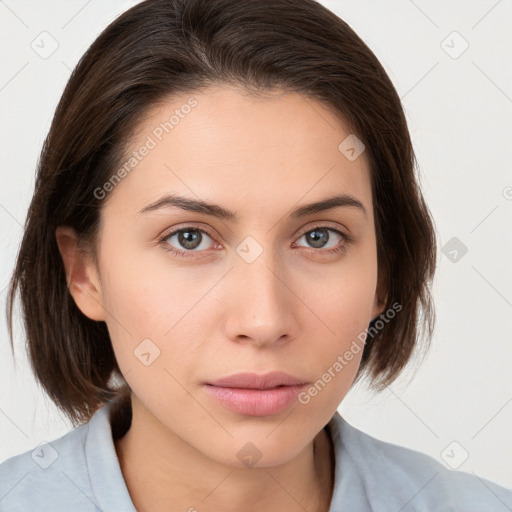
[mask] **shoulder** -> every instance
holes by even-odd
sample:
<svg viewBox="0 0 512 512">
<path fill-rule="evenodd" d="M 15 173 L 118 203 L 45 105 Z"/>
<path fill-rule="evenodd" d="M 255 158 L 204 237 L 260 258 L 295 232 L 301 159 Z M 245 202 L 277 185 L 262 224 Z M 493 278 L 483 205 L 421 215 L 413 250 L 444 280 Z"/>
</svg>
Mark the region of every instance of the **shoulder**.
<svg viewBox="0 0 512 512">
<path fill-rule="evenodd" d="M 70 498 L 71 503 L 82 505 L 84 493 L 87 494 L 90 489 L 90 485 L 85 458 L 85 443 L 90 425 L 86 424 L 78 427 L 58 439 L 40 444 L 33 449 L 10 458 L 0 464 L 0 512 L 8 512 L 18 510 L 55 510 L 56 502 L 64 495 Z M 93 503 L 88 503 L 86 508 L 81 506 L 75 510 L 82 510 L 93 511 L 97 510 Z"/>
<path fill-rule="evenodd" d="M 95 412 L 89 422 L 78 427 L 56 440 L 41 444 L 33 449 L 11 458 L 0 464 L 0 512 L 88 512 L 100 512 L 104 510 L 121 510 L 125 512 L 136 512 L 125 484 L 117 457 L 113 436 L 110 413 L 114 410 L 113 403 L 109 402 Z"/>
<path fill-rule="evenodd" d="M 337 475 L 336 482 L 342 491 L 346 486 L 342 482 L 344 463 L 346 470 L 352 473 L 353 484 L 362 489 L 372 510 L 388 509 L 392 506 L 403 512 L 421 511 L 466 512 L 510 512 L 512 508 L 512 491 L 480 477 L 473 473 L 451 470 L 429 455 L 404 447 L 377 439 L 359 430 L 336 414 L 329 424 L 335 449 Z"/>
</svg>

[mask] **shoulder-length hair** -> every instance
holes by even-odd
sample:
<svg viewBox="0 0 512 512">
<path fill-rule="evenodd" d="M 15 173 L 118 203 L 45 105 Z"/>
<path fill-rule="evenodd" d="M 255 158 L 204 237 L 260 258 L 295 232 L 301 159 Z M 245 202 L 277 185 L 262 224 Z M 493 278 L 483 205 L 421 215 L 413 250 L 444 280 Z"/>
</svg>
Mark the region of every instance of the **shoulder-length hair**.
<svg viewBox="0 0 512 512">
<path fill-rule="evenodd" d="M 148 110 L 176 94 L 198 91 L 214 84 L 235 84 L 257 94 L 276 89 L 298 93 L 321 102 L 337 115 L 365 145 L 370 164 L 377 247 L 379 288 L 386 291 L 386 308 L 396 310 L 400 304 L 400 313 L 377 330 L 372 320 L 366 342 L 357 379 L 366 374 L 373 388 L 381 390 L 397 377 L 417 347 L 427 348 L 435 322 L 430 290 L 436 263 L 436 245 L 433 222 L 418 185 L 417 166 L 401 101 L 384 69 L 370 49 L 343 20 L 314 0 L 145 0 L 115 19 L 87 50 L 72 73 L 58 105 L 38 163 L 35 189 L 25 224 L 24 233 L 8 293 L 7 311 L 10 340 L 13 347 L 13 303 L 19 290 L 30 361 L 35 376 L 51 399 L 76 424 L 87 421 L 98 407 L 106 401 L 127 396 L 128 386 L 113 386 L 114 376 L 122 379 L 105 323 L 91 320 L 79 311 L 69 291 L 54 231 L 60 225 L 72 226 L 84 242 L 94 242 L 98 230 L 101 209 L 106 197 L 93 192 L 107 182 L 125 159 L 125 151 L 135 128 Z"/>
</svg>

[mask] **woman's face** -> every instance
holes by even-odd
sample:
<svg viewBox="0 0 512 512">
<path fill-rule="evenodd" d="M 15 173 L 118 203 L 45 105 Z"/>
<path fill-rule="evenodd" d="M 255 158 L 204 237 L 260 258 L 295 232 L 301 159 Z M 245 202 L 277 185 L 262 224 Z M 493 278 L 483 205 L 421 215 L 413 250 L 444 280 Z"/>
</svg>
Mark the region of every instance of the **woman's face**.
<svg viewBox="0 0 512 512">
<path fill-rule="evenodd" d="M 234 88 L 213 87 L 202 92 L 177 97 L 151 111 L 136 131 L 119 184 L 102 188 L 108 191 L 98 243 L 99 297 L 121 371 L 151 424 L 163 436 L 175 436 L 210 458 L 232 466 L 243 466 L 247 451 L 259 467 L 281 464 L 298 454 L 328 422 L 353 382 L 362 353 L 361 333 L 382 310 L 376 296 L 377 263 L 370 176 L 366 154 L 350 151 L 349 131 L 327 108 L 298 94 L 277 94 L 271 99 L 256 98 Z M 247 372 L 261 375 L 275 371 L 285 372 L 306 385 L 270 391 L 231 391 L 211 385 L 215 380 Z M 335 196 L 344 196 L 346 204 L 319 211 L 300 211 L 303 206 Z M 212 208 L 183 208 L 164 199 L 174 195 L 192 202 L 219 206 Z"/>
</svg>

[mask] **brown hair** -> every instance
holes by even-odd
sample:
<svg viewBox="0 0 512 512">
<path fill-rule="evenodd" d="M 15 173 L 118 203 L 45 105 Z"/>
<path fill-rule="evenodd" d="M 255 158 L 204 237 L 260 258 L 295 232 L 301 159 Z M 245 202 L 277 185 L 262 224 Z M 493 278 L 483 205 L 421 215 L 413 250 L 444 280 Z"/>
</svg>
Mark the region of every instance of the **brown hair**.
<svg viewBox="0 0 512 512">
<path fill-rule="evenodd" d="M 415 158 L 401 102 L 387 74 L 371 50 L 343 20 L 314 0 L 146 0 L 122 14 L 100 34 L 74 69 L 58 105 L 39 160 L 34 194 L 29 208 L 22 241 L 8 295 L 8 326 L 13 347 L 13 302 L 19 289 L 30 360 L 35 376 L 56 405 L 76 424 L 87 421 L 102 402 L 117 398 L 126 399 L 129 390 L 125 381 L 121 388 L 112 385 L 111 377 L 121 377 L 105 323 L 90 320 L 79 310 L 69 292 L 63 264 L 56 241 L 55 228 L 61 225 L 72 226 L 84 241 L 95 242 L 103 201 L 93 191 L 108 181 L 124 158 L 124 153 L 137 124 L 148 110 L 174 94 L 198 91 L 214 84 L 236 84 L 258 95 L 274 89 L 297 92 L 323 103 L 340 117 L 365 145 L 371 168 L 380 288 L 385 291 L 387 309 L 400 304 L 402 311 L 378 330 L 372 320 L 357 379 L 364 374 L 371 377 L 371 386 L 380 390 L 393 381 L 405 366 L 417 346 L 428 347 L 435 319 L 430 292 L 436 259 L 436 244 L 432 219 L 418 187 Z M 418 345 L 422 333 L 428 332 L 423 345 Z"/>
</svg>

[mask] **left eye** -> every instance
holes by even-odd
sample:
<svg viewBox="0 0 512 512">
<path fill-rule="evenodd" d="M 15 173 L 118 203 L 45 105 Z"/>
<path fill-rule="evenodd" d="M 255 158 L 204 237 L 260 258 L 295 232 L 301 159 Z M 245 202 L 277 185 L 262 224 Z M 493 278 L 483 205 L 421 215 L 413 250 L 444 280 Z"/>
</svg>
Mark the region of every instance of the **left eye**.
<svg viewBox="0 0 512 512">
<path fill-rule="evenodd" d="M 336 237 L 339 237 L 338 242 L 329 248 L 329 249 L 337 247 L 340 241 L 346 241 L 347 237 L 343 233 L 336 229 L 326 226 L 318 226 L 308 231 L 302 235 L 299 239 L 304 238 L 308 244 L 311 244 L 313 248 L 318 249 L 325 248 L 325 244 L 329 242 L 331 238 L 329 232 L 335 233 Z"/>
</svg>

